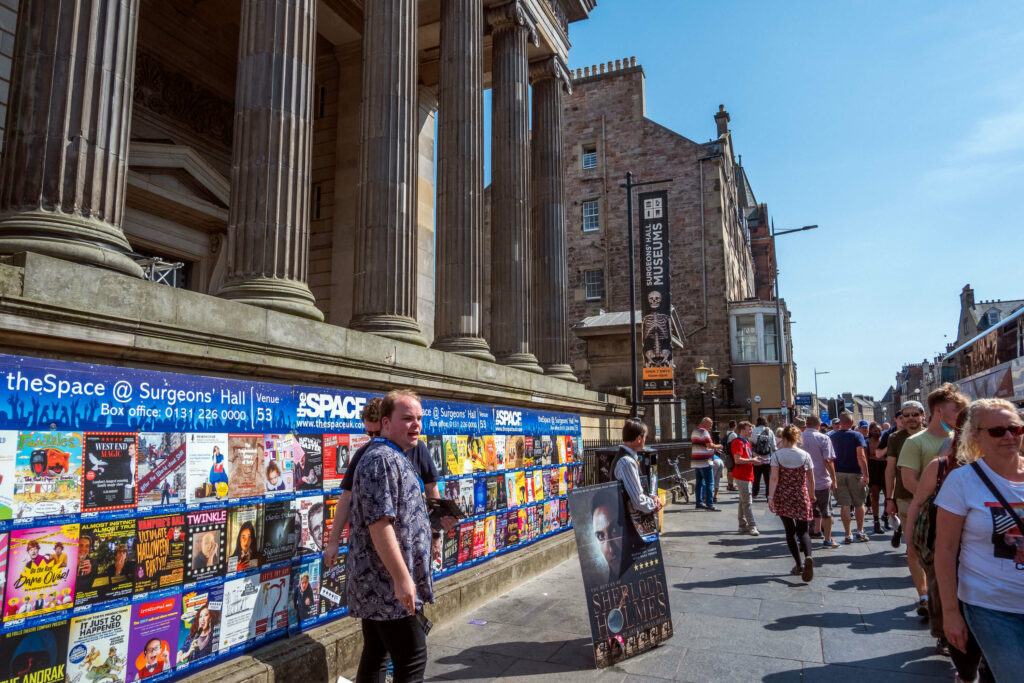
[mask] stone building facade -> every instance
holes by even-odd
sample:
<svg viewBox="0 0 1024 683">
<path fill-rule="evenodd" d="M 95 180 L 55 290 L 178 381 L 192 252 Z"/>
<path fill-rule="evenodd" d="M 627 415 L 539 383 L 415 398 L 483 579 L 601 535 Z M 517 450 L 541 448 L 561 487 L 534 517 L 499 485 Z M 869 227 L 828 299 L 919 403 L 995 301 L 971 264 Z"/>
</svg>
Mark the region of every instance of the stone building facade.
<svg viewBox="0 0 1024 683">
<path fill-rule="evenodd" d="M 757 203 L 742 166 L 737 162 L 727 113 L 722 106 L 714 116 L 716 135 L 710 142 L 697 143 L 647 118 L 645 108 L 645 73 L 633 57 L 574 71 L 572 95 L 566 100 L 564 133 L 569 279 L 569 317 L 577 337 L 571 348 L 573 368 L 582 381 L 597 390 L 627 392 L 630 383 L 628 331 L 615 316 L 629 311 L 629 287 L 625 174 L 631 170 L 635 183 L 671 179 L 653 188 L 668 190 L 668 221 L 670 226 L 672 298 L 679 334 L 674 353 L 677 396 L 688 400 L 691 417 L 700 410 L 700 393 L 692 373 L 701 361 L 723 379 L 719 392 L 720 417 L 751 415 L 780 408 L 778 365 L 764 326 L 774 320 L 774 249 L 768 229 L 767 205 Z M 746 315 L 758 324 L 751 329 L 759 335 L 748 357 L 737 353 L 737 315 Z M 664 436 L 682 431 L 679 411 L 664 406 L 650 419 Z M 793 384 L 787 313 L 783 307 L 786 383 L 791 407 Z M 746 399 L 762 395 L 761 402 Z"/>
</svg>

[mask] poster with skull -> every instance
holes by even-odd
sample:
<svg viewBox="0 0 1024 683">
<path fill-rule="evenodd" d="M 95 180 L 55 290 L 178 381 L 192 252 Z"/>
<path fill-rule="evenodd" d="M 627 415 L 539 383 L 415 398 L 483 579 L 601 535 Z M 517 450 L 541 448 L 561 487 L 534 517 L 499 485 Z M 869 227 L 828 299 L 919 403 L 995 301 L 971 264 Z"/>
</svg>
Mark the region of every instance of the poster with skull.
<svg viewBox="0 0 1024 683">
<path fill-rule="evenodd" d="M 667 191 L 641 193 L 639 199 L 642 213 L 641 230 L 641 286 L 643 306 L 642 329 L 643 367 L 641 394 L 644 399 L 669 400 L 674 397 L 674 364 L 671 331 L 671 311 L 669 239 L 667 217 Z"/>
</svg>

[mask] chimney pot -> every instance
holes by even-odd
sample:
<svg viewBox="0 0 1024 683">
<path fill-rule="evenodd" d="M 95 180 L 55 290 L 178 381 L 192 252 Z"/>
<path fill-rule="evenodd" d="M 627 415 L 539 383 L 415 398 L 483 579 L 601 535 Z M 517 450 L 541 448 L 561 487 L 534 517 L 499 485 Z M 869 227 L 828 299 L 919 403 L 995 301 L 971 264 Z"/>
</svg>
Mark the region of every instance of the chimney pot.
<svg viewBox="0 0 1024 683">
<path fill-rule="evenodd" d="M 599 66 L 600 72 L 602 74 L 604 74 L 606 69 L 604 62 Z"/>
<path fill-rule="evenodd" d="M 636 64 L 636 60 L 635 56 L 631 56 L 630 59 L 630 66 L 635 66 Z"/>
<path fill-rule="evenodd" d="M 584 70 L 585 75 L 589 77 L 590 75 L 590 67 L 585 67 Z"/>
<path fill-rule="evenodd" d="M 621 60 L 617 59 L 616 61 L 615 59 L 615 70 L 617 71 L 621 69 L 622 67 Z"/>
</svg>

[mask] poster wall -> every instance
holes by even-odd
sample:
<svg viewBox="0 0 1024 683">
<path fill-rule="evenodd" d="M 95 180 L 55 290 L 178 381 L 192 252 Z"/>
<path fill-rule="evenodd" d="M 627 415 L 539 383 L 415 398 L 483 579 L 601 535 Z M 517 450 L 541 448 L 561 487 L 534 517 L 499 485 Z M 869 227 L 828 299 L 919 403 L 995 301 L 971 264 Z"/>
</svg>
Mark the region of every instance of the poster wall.
<svg viewBox="0 0 1024 683">
<path fill-rule="evenodd" d="M 603 668 L 646 651 L 671 637 L 673 633 L 666 579 L 659 540 L 645 542 L 637 533 L 628 517 L 622 484 L 618 481 L 575 489 L 568 497 L 583 576 L 586 602 L 591 627 L 596 667 Z"/>
<path fill-rule="evenodd" d="M 9 396 L 0 406 L 0 666 L 11 669 L 1 681 L 108 681 L 118 683 L 171 680 L 257 647 L 268 640 L 347 615 L 349 583 L 345 532 L 337 561 L 327 567 L 322 552 L 338 510 L 341 483 L 353 454 L 369 441 L 359 417 L 371 393 L 280 385 L 0 355 L 0 384 Z M 461 504 L 470 516 L 445 536 L 443 556 L 433 569 L 439 579 L 571 527 L 565 496 L 581 461 L 578 415 L 424 400 L 424 443 L 439 474 L 439 491 Z"/>
</svg>

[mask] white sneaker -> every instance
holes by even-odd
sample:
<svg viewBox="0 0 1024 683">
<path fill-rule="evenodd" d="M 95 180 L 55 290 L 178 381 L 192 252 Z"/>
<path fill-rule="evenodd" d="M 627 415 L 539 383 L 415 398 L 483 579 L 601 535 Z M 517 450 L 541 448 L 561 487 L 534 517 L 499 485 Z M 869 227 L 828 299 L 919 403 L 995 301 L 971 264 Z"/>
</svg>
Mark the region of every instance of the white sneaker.
<svg viewBox="0 0 1024 683">
<path fill-rule="evenodd" d="M 749 534 L 752 536 L 759 536 L 760 534 L 757 528 L 755 527 L 750 530 Z"/>
</svg>

